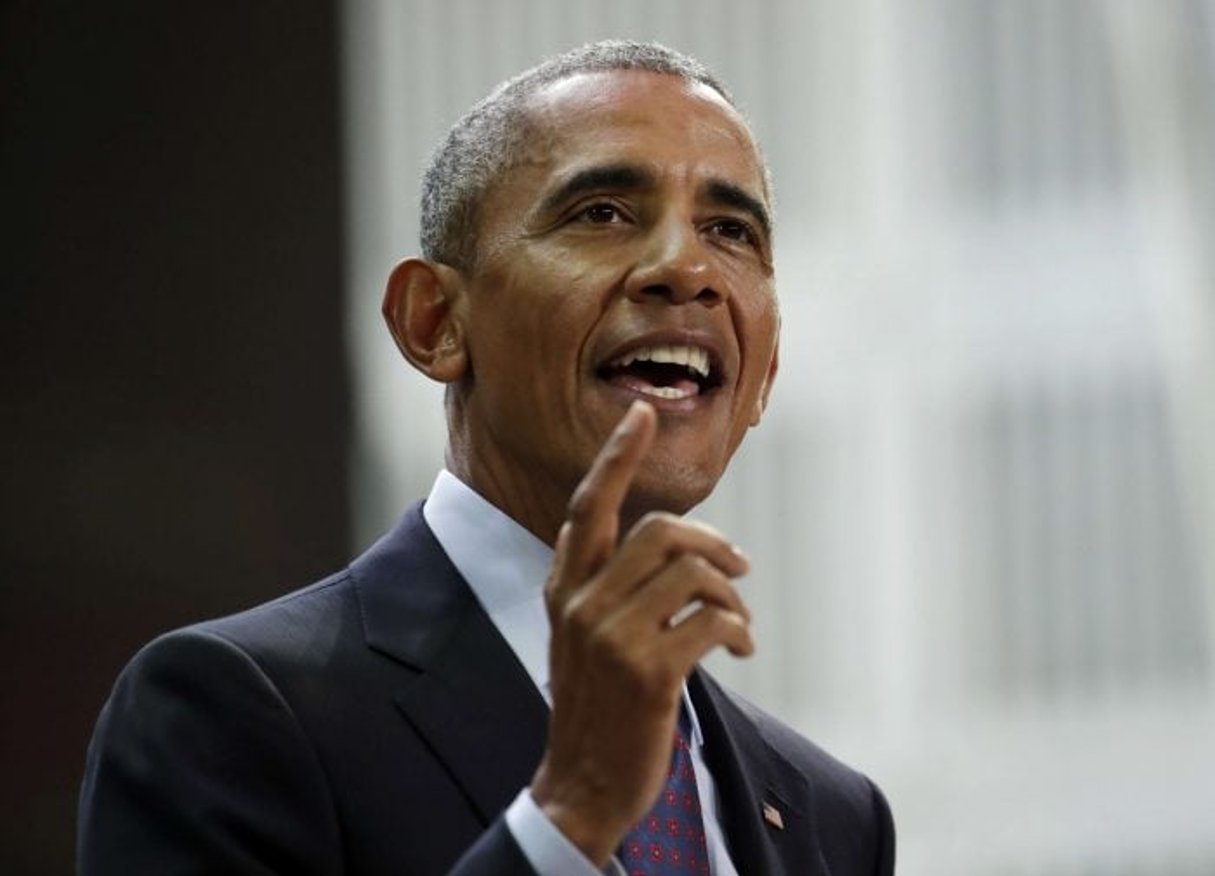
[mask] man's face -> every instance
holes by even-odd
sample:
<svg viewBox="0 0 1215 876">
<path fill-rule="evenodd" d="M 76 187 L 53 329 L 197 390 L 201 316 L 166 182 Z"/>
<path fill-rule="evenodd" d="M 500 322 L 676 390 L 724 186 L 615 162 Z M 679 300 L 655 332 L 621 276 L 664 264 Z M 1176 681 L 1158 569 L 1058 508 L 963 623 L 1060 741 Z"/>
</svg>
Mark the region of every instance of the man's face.
<svg viewBox="0 0 1215 876">
<path fill-rule="evenodd" d="M 476 485 L 501 505 L 529 495 L 539 504 L 565 501 L 633 399 L 647 399 L 658 411 L 658 436 L 636 479 L 626 510 L 636 514 L 655 507 L 682 512 L 709 495 L 749 425 L 757 422 L 775 369 L 779 320 L 773 282 L 768 206 L 762 168 L 751 136 L 737 113 L 710 88 L 639 70 L 574 76 L 550 86 L 531 100 L 533 131 L 521 161 L 491 188 L 481 206 L 476 263 L 466 274 L 465 338 L 470 362 L 461 411 Z"/>
</svg>

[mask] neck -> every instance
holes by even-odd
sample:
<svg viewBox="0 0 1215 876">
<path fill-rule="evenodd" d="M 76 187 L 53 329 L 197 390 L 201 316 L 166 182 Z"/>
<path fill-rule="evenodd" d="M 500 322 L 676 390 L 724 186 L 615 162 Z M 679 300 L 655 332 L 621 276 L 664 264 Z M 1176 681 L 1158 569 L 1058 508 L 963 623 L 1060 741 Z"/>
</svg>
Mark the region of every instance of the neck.
<svg viewBox="0 0 1215 876">
<path fill-rule="evenodd" d="M 522 472 L 497 464 L 497 460 L 477 453 L 465 443 L 452 438 L 449 442 L 446 453 L 446 467 L 459 479 L 550 547 L 554 547 L 559 530 L 565 519 L 568 502 L 574 486 L 554 481 L 544 472 Z"/>
</svg>

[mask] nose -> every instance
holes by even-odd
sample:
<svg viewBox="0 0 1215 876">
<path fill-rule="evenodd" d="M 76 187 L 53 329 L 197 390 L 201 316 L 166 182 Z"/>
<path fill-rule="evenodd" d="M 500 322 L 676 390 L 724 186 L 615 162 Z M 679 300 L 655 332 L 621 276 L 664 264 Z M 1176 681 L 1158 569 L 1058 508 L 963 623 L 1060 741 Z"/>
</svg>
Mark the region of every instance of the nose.
<svg viewBox="0 0 1215 876">
<path fill-rule="evenodd" d="M 672 217 L 654 226 L 646 241 L 646 248 L 627 281 L 626 290 L 631 300 L 640 301 L 661 298 L 673 304 L 683 304 L 696 301 L 708 306 L 714 306 L 723 302 L 726 296 L 722 280 L 717 271 L 706 241 L 702 239 L 697 229 L 685 218 Z"/>
</svg>

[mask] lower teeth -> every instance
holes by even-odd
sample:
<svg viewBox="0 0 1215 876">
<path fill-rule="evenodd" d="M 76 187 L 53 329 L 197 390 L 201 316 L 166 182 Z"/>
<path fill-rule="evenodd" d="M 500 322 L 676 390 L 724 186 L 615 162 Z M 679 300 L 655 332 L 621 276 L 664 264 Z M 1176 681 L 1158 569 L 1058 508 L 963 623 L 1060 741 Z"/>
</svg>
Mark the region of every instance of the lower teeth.
<svg viewBox="0 0 1215 876">
<path fill-rule="evenodd" d="M 662 398 L 671 399 L 679 399 L 689 397 L 691 393 L 672 387 L 651 386 L 641 390 L 646 394 Z"/>
</svg>

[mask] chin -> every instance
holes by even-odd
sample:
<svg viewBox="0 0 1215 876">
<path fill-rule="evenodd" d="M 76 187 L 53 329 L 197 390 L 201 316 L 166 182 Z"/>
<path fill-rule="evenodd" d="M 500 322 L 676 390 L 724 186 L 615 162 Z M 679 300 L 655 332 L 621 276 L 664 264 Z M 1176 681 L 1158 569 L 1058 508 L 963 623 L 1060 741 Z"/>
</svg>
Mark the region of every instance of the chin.
<svg viewBox="0 0 1215 876">
<path fill-rule="evenodd" d="M 682 515 L 701 503 L 710 495 L 724 471 L 724 467 L 715 468 L 690 464 L 682 460 L 649 459 L 635 479 L 628 501 L 630 516 L 636 519 L 651 511 L 661 511 Z"/>
</svg>

